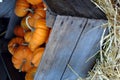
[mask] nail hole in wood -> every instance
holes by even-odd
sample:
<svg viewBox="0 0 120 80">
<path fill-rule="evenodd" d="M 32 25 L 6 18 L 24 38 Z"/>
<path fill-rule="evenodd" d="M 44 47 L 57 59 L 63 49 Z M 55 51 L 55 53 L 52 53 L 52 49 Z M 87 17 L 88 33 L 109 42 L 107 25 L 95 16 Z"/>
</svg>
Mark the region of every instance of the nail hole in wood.
<svg viewBox="0 0 120 80">
<path fill-rule="evenodd" d="M 71 21 L 71 24 L 73 24 L 73 21 Z"/>
<path fill-rule="evenodd" d="M 60 25 L 62 26 L 63 24 L 63 20 Z"/>
<path fill-rule="evenodd" d="M 91 24 L 92 23 L 87 23 L 87 26 L 90 26 Z"/>
<path fill-rule="evenodd" d="M 91 27 L 94 28 L 94 26 Z"/>
<path fill-rule="evenodd" d="M 82 28 L 82 24 L 80 24 L 79 27 Z"/>
</svg>

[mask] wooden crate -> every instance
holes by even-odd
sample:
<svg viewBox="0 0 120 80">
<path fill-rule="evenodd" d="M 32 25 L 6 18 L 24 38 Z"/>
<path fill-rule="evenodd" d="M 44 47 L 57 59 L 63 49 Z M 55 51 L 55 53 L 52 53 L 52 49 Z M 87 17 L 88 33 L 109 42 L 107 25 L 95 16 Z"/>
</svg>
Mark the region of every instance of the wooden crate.
<svg viewBox="0 0 120 80">
<path fill-rule="evenodd" d="M 87 76 L 89 70 L 91 70 L 91 69 L 95 63 L 96 57 L 94 57 L 88 61 L 87 60 L 96 53 L 99 49 L 99 44 L 103 30 L 105 29 L 100 26 L 107 21 L 103 20 L 101 20 L 104 19 L 106 19 L 104 14 L 102 13 L 100 13 L 99 9 L 98 11 L 94 13 L 94 11 L 91 12 L 92 7 L 89 7 L 93 4 L 89 5 L 89 0 L 84 1 L 80 0 L 80 3 L 77 4 L 79 5 L 83 3 L 81 2 L 86 3 L 87 6 L 86 6 L 83 5 L 75 10 L 76 11 L 81 9 L 84 12 L 82 13 L 80 11 L 77 13 L 81 14 L 76 16 L 80 16 L 79 17 L 63 16 L 57 15 L 53 16 L 48 13 L 47 21 L 47 25 L 51 27 L 52 29 L 52 31 L 43 56 L 40 64 L 39 65 L 36 75 L 34 80 L 75 80 L 79 77 L 83 77 L 83 78 Z M 19 18 L 13 13 L 11 16 L 11 17 L 10 21 L 8 25 L 8 29 L 5 36 L 6 39 L 9 39 L 13 37 L 13 33 L 14 25 L 15 25 L 19 22 L 20 18 Z M 75 8 L 75 3 L 74 3 L 69 4 Z M 87 18 L 80 18 L 81 15 L 85 17 L 89 17 Z M 99 18 L 98 20 L 96 19 L 87 19 L 90 18 Z M 68 1 L 69 2 L 68 0 L 61 0 L 64 4 L 64 1 Z M 89 11 L 85 12 L 87 11 L 82 9 L 86 8 Z M 73 1 L 77 3 L 78 0 L 75 0 Z M 73 15 L 77 15 L 76 14 L 75 12 Z M 65 14 L 67 15 L 71 15 L 72 14 Z M 50 0 L 46 0 L 49 1 L 51 1 Z M 100 21 L 100 18 L 103 18 L 101 19 Z M 74 0 L 69 0 L 72 1 Z M 95 11 L 97 10 L 96 8 Z M 92 15 L 95 14 L 97 15 Z"/>
<path fill-rule="evenodd" d="M 94 57 L 87 62 L 86 63 L 87 59 L 94 55 L 99 49 L 99 41 L 100 41 L 103 30 L 103 29 L 101 26 L 102 24 L 106 22 L 106 21 L 101 19 L 101 20 L 82 18 L 78 17 L 64 16 L 56 15 L 58 16 L 53 16 L 48 13 L 47 12 L 49 18 L 47 18 L 48 20 L 47 25 L 51 27 L 52 28 L 52 32 L 50 36 L 49 41 L 46 47 L 43 57 L 36 74 L 34 80 L 76 80 L 79 76 L 82 77 L 86 77 L 88 73 L 88 71 L 93 67 L 96 58 Z M 9 34 L 14 32 L 13 31 L 14 26 L 13 26 L 9 26 L 5 38 L 9 39 L 13 36 Z M 18 18 L 13 14 L 12 16 L 16 17 L 16 21 L 12 21 L 15 19 L 13 18 L 11 18 L 9 25 L 10 25 L 14 23 L 14 25 L 18 22 L 19 22 L 19 18 Z M 73 69 L 74 71 L 71 70 Z"/>
<path fill-rule="evenodd" d="M 96 57 L 91 58 L 88 62 L 87 59 L 93 56 L 99 49 L 99 44 L 104 28 L 101 27 L 102 23 L 103 24 L 107 22 L 104 20 L 100 20 L 92 19 L 82 18 L 67 16 L 62 16 L 58 15 L 55 17 L 56 16 L 52 16 L 52 18 L 48 18 L 47 26 L 48 25 L 53 25 L 51 34 L 47 45 L 41 62 L 39 65 L 39 67 L 35 76 L 35 80 L 77 80 L 77 79 L 79 76 L 84 78 L 85 77 L 87 76 L 88 72 L 93 66 L 95 64 L 96 58 Z"/>
</svg>

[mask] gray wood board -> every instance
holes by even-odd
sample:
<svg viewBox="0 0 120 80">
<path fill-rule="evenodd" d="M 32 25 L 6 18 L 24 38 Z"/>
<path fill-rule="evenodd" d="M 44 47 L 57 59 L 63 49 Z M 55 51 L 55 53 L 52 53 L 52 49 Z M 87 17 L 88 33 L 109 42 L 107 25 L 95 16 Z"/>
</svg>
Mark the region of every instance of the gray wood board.
<svg viewBox="0 0 120 80">
<path fill-rule="evenodd" d="M 9 0 L 6 0 L 6 3 L 5 4 L 7 4 L 7 3 L 12 3 L 12 6 L 10 6 L 10 14 L 9 14 L 9 18 L 10 18 L 9 22 L 7 27 L 7 30 L 5 35 L 4 38 L 6 38 L 6 39 L 10 39 L 14 37 L 14 32 L 13 31 L 14 31 L 14 28 L 17 24 L 20 24 L 20 20 L 22 19 L 16 16 L 14 12 L 15 4 L 16 3 L 16 0 L 11 0 L 10 2 Z M 4 2 L 4 1 L 3 1 Z M 7 12 L 8 13 L 8 12 Z M 8 15 L 8 14 L 7 15 Z"/>
<path fill-rule="evenodd" d="M 42 58 L 42 60 L 40 64 L 36 74 L 35 76 L 35 80 L 60 80 L 61 77 L 71 56 L 72 52 L 74 49 L 84 28 L 87 21 L 88 20 L 84 18 L 80 18 L 80 19 L 75 17 L 73 18 L 74 17 L 57 16 L 55 23 L 52 30 L 52 33 L 51 33 L 49 41 L 46 47 L 46 49 Z"/>
<path fill-rule="evenodd" d="M 96 53 L 99 49 L 99 42 L 101 38 L 103 30 L 103 28 L 99 25 L 101 25 L 106 22 L 102 20 L 94 20 L 88 19 L 88 21 L 85 28 L 79 41 L 74 51 L 69 63 L 68 63 L 70 67 L 67 67 L 67 68 L 62 78 L 62 80 L 77 80 L 78 77 L 83 77 L 83 78 L 87 76 L 88 72 L 93 66 L 96 60 L 96 58 L 95 57 L 91 58 L 87 63 L 86 61 Z M 76 72 L 77 74 L 77 75 L 75 74 Z M 72 71 L 73 70 L 75 71 Z"/>
<path fill-rule="evenodd" d="M 13 12 L 14 7 L 16 0 L 3 0 L 3 2 L 0 2 L 0 18 L 3 17 L 5 17 L 10 18 L 11 16 L 11 12 Z"/>
<path fill-rule="evenodd" d="M 91 0 L 42 0 L 46 3 L 47 7 L 51 10 L 50 11 L 60 15 L 72 16 L 83 17 L 87 18 L 91 18 L 94 19 L 92 18 L 99 19 L 106 19 L 106 17 L 104 13 L 95 5 L 93 4 Z"/>
<path fill-rule="evenodd" d="M 4 37 L 7 39 L 10 39 L 14 37 L 14 27 L 20 22 L 21 18 L 17 17 L 14 12 L 15 11 L 13 11 L 10 18 L 9 24 L 8 24 L 6 33 Z"/>
<path fill-rule="evenodd" d="M 48 10 L 46 12 L 46 25 L 50 28 L 52 28 L 54 24 L 56 17 L 56 15 L 52 13 Z"/>
</svg>

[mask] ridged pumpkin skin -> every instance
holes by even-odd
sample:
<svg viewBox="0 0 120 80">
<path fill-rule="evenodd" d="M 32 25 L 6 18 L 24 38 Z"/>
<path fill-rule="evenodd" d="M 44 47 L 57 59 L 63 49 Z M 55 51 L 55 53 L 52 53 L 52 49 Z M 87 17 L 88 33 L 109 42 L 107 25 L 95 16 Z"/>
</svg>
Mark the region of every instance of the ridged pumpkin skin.
<svg viewBox="0 0 120 80">
<path fill-rule="evenodd" d="M 26 32 L 24 36 L 25 42 L 29 43 L 32 37 L 33 32 L 29 32 L 31 31 L 27 32 Z"/>
<path fill-rule="evenodd" d="M 32 38 L 29 43 L 29 45 L 28 45 L 31 50 L 33 51 L 38 48 L 38 47 L 44 43 L 45 43 L 48 38 L 50 29 L 46 26 L 46 23 L 44 19 L 40 20 L 42 19 L 40 19 L 36 21 L 35 25 L 35 29 L 33 33 Z"/>
<path fill-rule="evenodd" d="M 27 23 L 31 26 L 33 26 L 34 22 L 34 20 L 32 20 L 32 16 L 35 14 L 32 13 L 30 13 L 25 17 L 24 18 L 21 22 L 21 24 L 24 28 L 25 30 L 29 30 L 28 26 L 27 26 L 26 22 L 29 22 Z M 28 20 L 28 21 L 26 21 L 27 17 L 29 17 Z"/>
<path fill-rule="evenodd" d="M 37 68 L 35 67 L 33 68 L 32 68 L 27 72 L 25 76 L 25 80 L 34 80 L 35 72 L 36 74 Z"/>
<path fill-rule="evenodd" d="M 46 10 L 45 12 L 44 8 L 38 8 L 36 9 L 35 10 L 35 14 L 33 15 L 37 15 L 41 18 L 45 19 L 46 17 Z"/>
<path fill-rule="evenodd" d="M 15 26 L 14 30 L 14 34 L 19 37 L 24 37 L 25 33 L 25 30 L 20 26 Z"/>
<path fill-rule="evenodd" d="M 34 34 L 33 32 L 32 38 L 29 43 L 29 45 L 28 45 L 31 50 L 33 51 L 38 48 L 38 47 L 44 43 L 45 43 L 48 38 L 49 34 L 49 31 L 44 29 L 37 28 L 36 30 L 35 28 Z"/>
<path fill-rule="evenodd" d="M 15 11 L 15 13 L 18 17 L 22 17 L 26 15 L 28 11 L 25 9 L 27 9 L 31 6 L 30 5 L 26 0 L 17 0 L 16 3 L 14 13 Z"/>
<path fill-rule="evenodd" d="M 35 11 L 33 15 L 32 14 L 31 18 L 28 19 L 28 22 L 30 26 L 34 27 L 35 23 L 38 19 L 45 19 L 46 17 L 46 11 L 42 10 L 44 9 L 42 8 L 37 9 L 39 8 L 35 9 Z"/>
<path fill-rule="evenodd" d="M 22 26 L 24 30 L 29 30 L 29 29 L 26 24 L 26 17 L 24 17 L 23 19 L 22 17 L 21 24 L 21 28 Z"/>
<path fill-rule="evenodd" d="M 34 23 L 35 21 L 33 17 L 33 14 L 32 16 L 28 18 L 28 24 L 32 27 L 34 27 Z"/>
<path fill-rule="evenodd" d="M 46 20 L 44 19 L 38 19 L 35 23 L 34 27 L 37 28 L 48 30 L 50 29 L 46 26 Z"/>
<path fill-rule="evenodd" d="M 22 45 L 24 43 L 24 39 L 19 37 L 14 37 L 16 38 L 13 38 L 9 41 L 8 46 L 8 51 L 13 55 L 18 47 Z"/>
<path fill-rule="evenodd" d="M 38 8 L 43 8 L 44 10 L 44 6 L 42 1 L 41 3 L 40 3 L 36 5 L 32 5 L 32 9 L 34 9 L 34 10 Z"/>
<path fill-rule="evenodd" d="M 38 67 L 41 60 L 42 56 L 44 52 L 44 48 L 38 48 L 33 52 L 33 56 L 31 62 L 35 67 Z"/>
<path fill-rule="evenodd" d="M 32 51 L 26 46 L 19 46 L 19 49 L 18 47 L 15 53 L 12 58 L 12 62 L 14 66 L 16 69 L 20 69 L 20 67 L 21 67 L 21 71 L 26 72 L 27 72 L 33 67 L 30 63 L 30 62 L 32 58 Z M 24 65 L 23 63 L 24 61 Z M 21 65 L 22 65 L 23 66 L 21 66 Z"/>
<path fill-rule="evenodd" d="M 42 0 L 27 0 L 27 2 L 33 5 L 36 5 L 42 2 Z"/>
</svg>

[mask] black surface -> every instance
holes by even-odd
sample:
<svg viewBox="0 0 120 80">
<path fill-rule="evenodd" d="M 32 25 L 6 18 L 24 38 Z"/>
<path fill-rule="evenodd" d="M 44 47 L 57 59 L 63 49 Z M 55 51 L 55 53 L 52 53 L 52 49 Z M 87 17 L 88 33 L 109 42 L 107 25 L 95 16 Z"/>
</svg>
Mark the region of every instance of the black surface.
<svg viewBox="0 0 120 80">
<path fill-rule="evenodd" d="M 7 74 L 3 65 L 2 59 L 0 57 L 0 80 L 10 80 L 8 79 L 7 78 Z"/>
<path fill-rule="evenodd" d="M 106 18 L 105 14 L 92 3 L 91 0 L 44 0 L 44 1 L 47 5 L 48 6 L 50 11 L 56 13 L 57 14 L 64 15 L 68 15 L 82 17 L 90 18 L 101 19 L 106 19 Z"/>
<path fill-rule="evenodd" d="M 2 80 L 25 80 L 24 77 L 25 79 L 25 73 L 21 72 L 18 72 L 18 70 L 14 68 L 13 64 L 12 63 L 12 59 L 11 61 L 12 56 L 9 52 L 7 47 L 9 40 L 4 38 L 0 38 L 0 59 L 2 63 L 1 64 L 2 68 L 4 68 L 5 73 L 2 74 L 0 71 L 0 75 L 1 77 L 2 75 L 4 79 Z M 5 75 L 9 76 L 7 78 L 5 76 L 4 78 Z M 6 79 L 5 79 L 5 78 L 6 78 Z"/>
<path fill-rule="evenodd" d="M 7 53 L 8 51 L 8 45 L 9 39 L 1 38 L 0 39 L 0 51 L 3 53 Z"/>
<path fill-rule="evenodd" d="M 12 57 L 10 53 L 1 53 L 0 59 L 1 57 L 3 64 L 8 76 L 9 80 L 25 80 L 25 73 L 21 72 L 18 72 L 18 70 L 14 68 L 12 63 L 11 58 Z"/>
<path fill-rule="evenodd" d="M 0 18 L 0 34 L 4 32 L 7 28 L 7 26 L 9 22 L 9 18 Z M 0 37 L 2 37 L 1 34 Z"/>
</svg>

